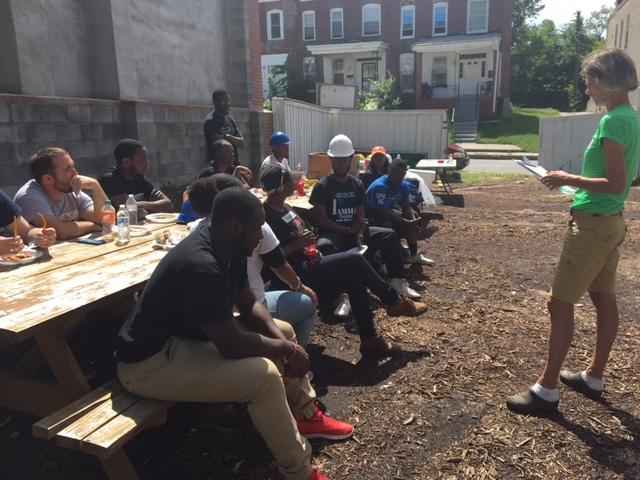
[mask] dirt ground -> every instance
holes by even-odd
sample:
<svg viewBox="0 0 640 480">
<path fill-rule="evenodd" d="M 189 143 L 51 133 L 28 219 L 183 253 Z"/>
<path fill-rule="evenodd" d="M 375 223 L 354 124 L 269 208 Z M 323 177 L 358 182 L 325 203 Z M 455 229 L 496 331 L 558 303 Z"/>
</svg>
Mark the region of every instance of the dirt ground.
<svg viewBox="0 0 640 480">
<path fill-rule="evenodd" d="M 358 338 L 350 325 L 319 322 L 312 337 L 311 356 L 316 390 L 332 415 L 356 424 L 355 438 L 340 444 L 314 442 L 314 462 L 331 479 L 581 479 L 640 479 L 640 331 L 638 289 L 640 226 L 640 192 L 634 189 L 627 207 L 628 235 L 623 247 L 619 276 L 620 331 L 607 373 L 604 402 L 593 402 L 561 386 L 560 415 L 543 418 L 515 416 L 504 407 L 505 396 L 523 390 L 535 381 L 543 366 L 548 328 L 545 300 L 561 245 L 570 206 L 566 197 L 547 191 L 534 179 L 503 184 L 492 183 L 457 189 L 464 196 L 465 208 L 437 207 L 445 217 L 437 234 L 423 248 L 438 261 L 435 267 L 409 273 L 411 278 L 423 291 L 430 310 L 419 318 L 388 319 L 381 308 L 376 311 L 378 326 L 403 345 L 405 354 L 378 364 L 359 363 Z M 174 408 L 165 426 L 145 432 L 125 447 L 143 480 L 278 479 L 274 463 L 243 408 L 230 405 L 185 405 Z M 0 409 L 0 479 L 77 480 L 106 478 L 97 460 L 33 438 L 29 431 L 35 418 Z M 576 335 L 566 363 L 571 370 L 586 367 L 594 340 L 594 310 L 587 297 L 577 308 Z M 97 368 L 96 383 L 101 375 L 100 363 L 88 352 L 86 368 Z"/>
</svg>

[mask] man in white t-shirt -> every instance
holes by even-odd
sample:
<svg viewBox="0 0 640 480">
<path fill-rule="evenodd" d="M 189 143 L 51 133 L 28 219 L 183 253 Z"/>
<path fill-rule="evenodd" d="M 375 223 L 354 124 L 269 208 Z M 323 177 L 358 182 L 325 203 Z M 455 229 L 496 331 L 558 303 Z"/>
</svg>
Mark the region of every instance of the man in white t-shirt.
<svg viewBox="0 0 640 480">
<path fill-rule="evenodd" d="M 273 317 L 285 321 L 293 326 L 298 342 L 301 346 L 306 347 L 310 333 L 316 318 L 317 296 L 314 291 L 302 283 L 300 279 L 286 259 L 279 245 L 279 241 L 267 223 L 263 223 L 262 228 L 263 237 L 247 261 L 247 273 L 250 286 L 257 300 L 265 305 Z M 243 186 L 236 178 L 226 174 L 215 174 L 215 175 L 194 181 L 190 187 L 190 198 L 193 210 L 203 217 L 210 215 L 213 200 L 218 193 L 227 188 Z M 286 290 L 267 292 L 260 272 L 265 264 L 285 283 L 290 286 L 291 290 Z"/>
<path fill-rule="evenodd" d="M 275 132 L 270 139 L 270 145 L 272 149 L 272 154 L 266 157 L 263 161 L 260 170 L 258 178 L 260 178 L 263 172 L 269 165 L 276 164 L 281 165 L 283 169 L 290 171 L 288 160 L 289 154 L 289 146 L 291 142 L 287 134 L 283 132 Z"/>
<path fill-rule="evenodd" d="M 316 318 L 317 297 L 314 291 L 302 283 L 300 279 L 285 258 L 279 245 L 279 241 L 269 225 L 265 222 L 262 226 L 262 233 L 263 237 L 251 256 L 247 260 L 247 270 L 249 285 L 257 300 L 261 301 L 268 309 L 272 317 L 285 321 L 293 326 L 298 342 L 305 349 Z M 284 282 L 292 289 L 265 292 L 265 288 L 261 273 L 262 268 L 265 264 Z"/>
<path fill-rule="evenodd" d="M 40 149 L 32 158 L 30 167 L 34 178 L 20 188 L 14 198 L 15 203 L 22 209 L 23 215 L 28 222 L 38 227 L 43 227 L 45 222 L 50 227 L 55 229 L 57 236 L 60 240 L 78 237 L 101 229 L 102 211 L 107 197 L 97 180 L 78 174 L 73 159 L 64 149 L 53 147 Z M 91 198 L 83 189 L 91 192 Z"/>
</svg>

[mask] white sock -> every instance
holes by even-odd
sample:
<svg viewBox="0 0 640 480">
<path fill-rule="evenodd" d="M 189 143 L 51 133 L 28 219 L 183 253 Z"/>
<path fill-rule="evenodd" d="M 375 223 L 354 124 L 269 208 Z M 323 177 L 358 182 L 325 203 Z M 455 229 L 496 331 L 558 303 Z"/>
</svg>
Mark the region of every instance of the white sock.
<svg viewBox="0 0 640 480">
<path fill-rule="evenodd" d="M 588 374 L 586 370 L 585 370 L 581 372 L 581 377 L 591 389 L 602 391 L 603 389 L 604 383 L 602 379 L 600 379 L 593 377 Z"/>
<path fill-rule="evenodd" d="M 550 389 L 546 388 L 537 382 L 531 389 L 535 394 L 544 400 L 551 402 L 555 402 L 559 400 L 559 389 Z"/>
</svg>

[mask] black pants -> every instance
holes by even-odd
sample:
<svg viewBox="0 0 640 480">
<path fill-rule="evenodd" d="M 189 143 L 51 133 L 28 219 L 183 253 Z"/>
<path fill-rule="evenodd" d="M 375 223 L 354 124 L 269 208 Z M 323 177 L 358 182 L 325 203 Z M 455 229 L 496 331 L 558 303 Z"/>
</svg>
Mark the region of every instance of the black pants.
<svg viewBox="0 0 640 480">
<path fill-rule="evenodd" d="M 378 275 L 365 258 L 361 254 L 353 252 L 344 252 L 325 256 L 319 263 L 312 267 L 305 265 L 297 272 L 303 283 L 311 288 L 317 293 L 321 304 L 331 303 L 342 293 L 348 293 L 354 317 L 358 325 L 360 338 L 364 340 L 376 335 L 372 311 L 367 290 L 368 287 L 385 305 L 392 305 L 398 302 L 398 295 L 393 288 Z M 279 289 L 278 281 L 272 283 L 272 288 Z"/>
<path fill-rule="evenodd" d="M 402 253 L 402 249 L 399 237 L 393 229 L 378 227 L 370 227 L 365 231 L 364 242 L 368 247 L 367 256 L 371 255 L 377 251 L 381 252 L 383 260 L 386 265 L 388 274 L 390 278 L 403 278 L 404 274 Z M 324 232 L 319 234 L 317 242 L 317 247 L 323 254 L 328 255 L 344 251 L 352 248 L 356 246 L 356 236 L 329 232 Z"/>
</svg>

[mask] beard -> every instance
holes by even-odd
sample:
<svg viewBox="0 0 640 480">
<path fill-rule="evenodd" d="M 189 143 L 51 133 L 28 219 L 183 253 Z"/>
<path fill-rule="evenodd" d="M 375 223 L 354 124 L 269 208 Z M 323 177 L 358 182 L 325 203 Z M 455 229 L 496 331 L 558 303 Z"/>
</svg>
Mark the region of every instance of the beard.
<svg viewBox="0 0 640 480">
<path fill-rule="evenodd" d="M 66 182 L 62 182 L 55 178 L 54 183 L 54 189 L 61 193 L 71 193 L 72 191 L 71 183 L 70 182 L 64 183 Z"/>
</svg>

